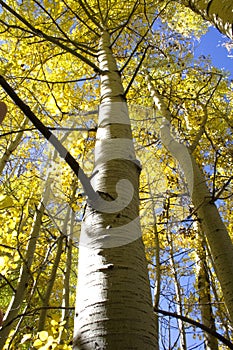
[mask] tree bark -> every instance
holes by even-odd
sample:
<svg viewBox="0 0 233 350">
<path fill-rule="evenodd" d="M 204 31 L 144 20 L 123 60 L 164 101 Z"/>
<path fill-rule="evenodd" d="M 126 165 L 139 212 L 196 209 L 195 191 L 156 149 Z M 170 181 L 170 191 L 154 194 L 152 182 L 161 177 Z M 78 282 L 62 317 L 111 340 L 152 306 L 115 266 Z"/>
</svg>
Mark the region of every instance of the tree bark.
<svg viewBox="0 0 233 350">
<path fill-rule="evenodd" d="M 223 34 L 227 36 L 231 39 L 233 39 L 233 12 L 232 8 L 233 8 L 232 0 L 220 0 L 222 1 L 216 0 L 176 0 L 180 3 L 188 7 L 196 13 L 200 15 L 206 20 L 210 22 Z"/>
<path fill-rule="evenodd" d="M 65 322 L 64 326 L 61 329 L 59 333 L 59 344 L 65 344 L 69 338 L 70 332 L 69 333 L 70 327 L 70 294 L 71 280 L 72 262 L 73 240 L 74 233 L 75 217 L 75 212 L 70 209 L 70 222 L 69 229 L 67 233 L 66 248 L 66 264 L 64 272 L 63 287 L 62 308 L 61 322 Z M 71 200 L 71 204 L 75 198 L 75 194 L 77 190 L 77 187 L 74 183 L 72 196 Z"/>
<path fill-rule="evenodd" d="M 206 184 L 205 178 L 202 172 L 198 166 L 192 153 L 186 146 L 176 141 L 172 136 L 170 132 L 170 123 L 171 115 L 165 104 L 161 95 L 152 87 L 151 83 L 148 84 L 156 106 L 163 119 L 161 127 L 161 138 L 163 143 L 168 150 L 177 160 L 181 166 L 184 172 L 192 201 L 202 229 L 205 234 L 215 266 L 217 276 L 221 285 L 224 298 L 230 317 L 233 326 L 233 280 L 231 276 L 233 276 L 233 244 L 216 206 L 213 201 L 212 197 Z"/>
<path fill-rule="evenodd" d="M 23 130 L 28 122 L 28 119 L 25 117 L 20 127 L 20 130 L 15 138 L 11 141 L 1 159 L 0 160 L 0 174 L 2 174 L 3 170 L 11 155 L 15 150 L 17 148 L 21 141 L 23 136 Z"/>
<path fill-rule="evenodd" d="M 98 54 L 99 65 L 101 73 L 101 98 L 95 155 L 95 165 L 93 181 L 93 187 L 101 196 L 106 203 L 106 209 L 94 208 L 88 203 L 86 209 L 82 226 L 80 244 L 78 282 L 73 348 L 81 350 L 106 349 L 113 350 L 136 349 L 156 349 L 156 339 L 154 319 L 144 248 L 141 236 L 138 208 L 139 204 L 138 191 L 138 181 L 140 170 L 135 156 L 127 107 L 120 76 L 110 46 L 110 38 L 108 33 L 104 32 L 101 37 Z"/>
<path fill-rule="evenodd" d="M 201 232 L 197 232 L 196 238 L 197 246 L 196 250 L 197 258 L 197 263 L 196 274 L 198 285 L 199 303 L 201 312 L 202 322 L 205 326 L 216 332 L 215 322 L 213 314 L 211 302 L 210 281 L 208 273 L 207 260 L 206 262 L 207 255 L 206 257 L 205 243 Z M 212 335 L 206 332 L 204 335 L 205 349 L 208 350 L 218 350 L 218 343 L 217 338 Z"/>
</svg>

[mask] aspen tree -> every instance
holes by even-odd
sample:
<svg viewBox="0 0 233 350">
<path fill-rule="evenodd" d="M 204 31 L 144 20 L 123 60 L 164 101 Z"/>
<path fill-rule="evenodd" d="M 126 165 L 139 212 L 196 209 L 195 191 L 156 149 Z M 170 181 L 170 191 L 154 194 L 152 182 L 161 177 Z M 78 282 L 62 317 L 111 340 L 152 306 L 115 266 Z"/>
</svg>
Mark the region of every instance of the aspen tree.
<svg viewBox="0 0 233 350">
<path fill-rule="evenodd" d="M 99 192 L 109 205 L 103 210 L 93 209 L 91 205 L 87 206 L 82 226 L 81 243 L 79 254 L 79 268 L 76 312 L 74 330 L 74 349 L 92 349 L 96 348 L 111 349 L 155 349 L 156 339 L 155 328 L 144 249 L 142 242 L 138 213 L 138 180 L 140 169 L 135 156 L 126 101 L 124 97 L 124 92 L 116 63 L 110 48 L 110 34 L 106 30 L 101 35 L 98 53 L 101 83 L 101 103 L 99 109 L 99 116 L 96 146 L 95 150 L 94 189 Z M 116 189 L 120 190 L 121 198 L 117 197 Z M 115 199 L 121 200 L 115 205 Z"/>
<path fill-rule="evenodd" d="M 178 0 L 176 1 L 186 6 L 192 10 L 196 13 L 200 15 L 206 20 L 210 22 L 221 32 L 226 35 L 231 39 L 233 39 L 233 8 L 231 0 L 201 0 Z"/>
<path fill-rule="evenodd" d="M 149 83 L 149 88 L 155 104 L 163 119 L 161 126 L 161 138 L 165 146 L 169 151 L 179 162 L 184 172 L 194 207 L 200 222 L 202 229 L 205 234 L 215 266 L 217 275 L 220 282 L 224 297 L 225 302 L 232 322 L 233 322 L 233 280 L 228 277 L 233 275 L 233 245 L 231 239 L 215 205 L 212 200 L 211 195 L 206 184 L 204 176 L 194 158 L 191 151 L 184 145 L 176 141 L 172 136 L 170 130 L 170 126 L 171 114 L 159 92 L 153 87 L 150 81 Z"/>
</svg>

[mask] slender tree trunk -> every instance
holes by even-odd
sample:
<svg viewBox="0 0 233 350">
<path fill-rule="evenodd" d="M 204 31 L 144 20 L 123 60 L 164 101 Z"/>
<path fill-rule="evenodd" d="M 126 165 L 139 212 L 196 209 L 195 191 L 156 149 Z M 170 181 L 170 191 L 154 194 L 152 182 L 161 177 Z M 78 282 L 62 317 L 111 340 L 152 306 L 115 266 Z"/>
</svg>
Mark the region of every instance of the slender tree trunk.
<svg viewBox="0 0 233 350">
<path fill-rule="evenodd" d="M 50 301 L 52 291 L 56 277 L 58 268 L 63 250 L 63 243 L 65 236 L 67 233 L 69 220 L 70 216 L 71 208 L 72 207 L 68 206 L 67 209 L 63 224 L 62 231 L 64 235 L 59 236 L 57 240 L 57 249 L 51 272 L 46 288 L 44 295 L 42 296 L 42 307 L 39 318 L 38 327 L 38 331 L 41 331 L 45 329 L 46 323 L 47 312 Z M 53 151 L 53 155 L 51 160 L 51 164 L 56 161 L 58 155 L 58 151 L 56 149 Z M 60 141 L 62 143 L 61 144 L 66 140 L 69 135 L 69 132 L 64 134 Z M 54 181 L 53 174 L 48 174 L 49 180 L 49 185 Z M 73 197 L 74 195 L 76 193 L 73 193 Z"/>
<path fill-rule="evenodd" d="M 47 309 L 49 305 L 51 299 L 51 295 L 54 284 L 56 277 L 57 271 L 61 257 L 63 249 L 63 246 L 64 236 L 60 235 L 57 241 L 57 248 L 55 260 L 53 261 L 52 270 L 47 284 L 45 293 L 43 297 L 42 309 L 41 309 L 38 326 L 38 331 L 41 331 L 45 329 L 45 325 L 47 313 Z M 68 210 L 69 212 L 69 207 Z"/>
<path fill-rule="evenodd" d="M 155 250 L 156 248 L 155 254 L 156 272 L 156 276 L 154 294 L 154 306 L 155 310 L 158 309 L 159 309 L 160 302 L 161 286 L 161 277 L 160 258 L 160 250 L 159 235 L 156 222 L 156 217 L 154 214 L 154 224 L 155 244 Z M 155 323 L 157 338 L 157 347 L 159 350 L 159 317 L 157 313 L 155 313 Z"/>
<path fill-rule="evenodd" d="M 215 267 L 213 272 L 212 269 L 208 267 L 208 275 L 210 280 L 211 288 L 212 286 L 213 299 L 215 304 L 218 305 L 218 315 L 220 324 L 226 338 L 230 341 L 231 339 L 231 325 L 229 324 L 228 311 L 225 303 L 222 303 L 222 293 L 220 289 L 219 291 L 219 282 L 216 278 L 216 274 L 215 273 L 216 269 Z M 209 247 L 207 244 L 205 247 L 212 266 L 214 266 L 213 258 L 212 258 Z"/>
<path fill-rule="evenodd" d="M 62 301 L 62 307 L 63 307 L 62 311 L 61 322 L 65 322 L 64 326 L 61 329 L 59 333 L 59 344 L 64 344 L 69 337 L 70 333 L 69 332 L 70 327 L 69 323 L 70 317 L 70 287 L 71 281 L 70 281 L 72 262 L 73 239 L 74 234 L 75 214 L 70 208 L 70 223 L 69 227 L 67 231 L 66 246 L 66 264 L 64 274 L 63 296 Z M 71 204 L 75 200 L 75 196 L 77 189 L 77 181 L 73 181 L 73 190 L 71 200 Z"/>
<path fill-rule="evenodd" d="M 173 276 L 173 281 L 175 290 L 177 314 L 183 316 L 182 298 L 182 294 L 179 281 L 178 276 L 176 269 L 176 266 L 174 256 L 173 242 L 172 238 L 172 234 L 168 233 L 170 234 L 167 234 L 167 239 L 169 243 L 170 251 L 170 263 L 171 269 Z M 177 320 L 178 324 L 179 332 L 180 350 L 186 350 L 187 348 L 186 333 L 184 323 L 181 319 Z"/>
<path fill-rule="evenodd" d="M 50 190 L 50 186 L 47 186 L 43 197 L 39 205 L 36 210 L 30 236 L 28 240 L 28 244 L 26 250 L 26 254 L 23 261 L 17 286 L 16 291 L 12 298 L 5 315 L 2 327 L 0 330 L 0 349 L 3 348 L 6 340 L 12 327 L 12 323 L 16 317 L 19 313 L 23 302 L 29 281 L 31 277 L 31 271 L 30 271 L 33 261 L 38 237 L 39 237 L 42 219 L 47 201 L 49 197 Z"/>
<path fill-rule="evenodd" d="M 57 240 L 57 249 L 55 259 L 54 259 L 52 268 L 49 280 L 48 281 L 45 293 L 43 297 L 43 302 L 38 325 L 38 331 L 45 329 L 45 324 L 46 320 L 47 312 L 51 298 L 51 295 L 57 274 L 57 272 L 63 251 L 64 245 L 64 239 L 70 240 L 70 236 L 68 235 L 69 223 L 70 218 L 72 209 L 68 205 L 62 228 L 62 233 Z M 73 194 L 71 199 L 71 203 L 74 198 L 76 190 L 76 185 L 73 190 Z M 65 296 L 66 300 L 69 300 L 69 290 L 66 290 L 67 294 Z M 68 272 L 70 272 L 69 267 L 71 266 L 68 266 Z M 55 152 L 55 156 L 56 154 L 58 152 Z M 69 277 L 69 274 L 66 276 Z"/>
<path fill-rule="evenodd" d="M 152 190 L 150 184 L 150 179 L 149 174 L 147 175 L 148 179 L 148 185 L 149 191 L 151 198 L 151 210 L 153 218 L 153 231 L 155 238 L 155 271 L 156 275 L 154 291 L 154 295 L 153 306 L 155 310 L 159 309 L 160 307 L 161 284 L 161 272 L 160 251 L 160 241 L 158 229 L 157 225 L 156 210 L 156 204 L 153 197 L 152 192 Z M 155 326 L 157 338 L 157 342 L 156 346 L 159 350 L 159 314 L 155 312 Z"/>
<path fill-rule="evenodd" d="M 73 229 L 75 222 L 75 214 L 72 210 L 71 213 L 71 217 L 70 230 L 67 239 L 66 247 L 67 251 L 66 256 L 66 265 L 64 273 L 63 297 L 62 302 L 62 307 L 65 309 L 62 309 L 62 313 L 61 322 L 65 322 L 64 326 L 61 330 L 59 334 L 59 344 L 61 344 L 65 343 L 69 336 L 69 331 L 70 327 L 69 323 L 70 317 L 70 286 L 71 282 L 70 279 L 71 273 L 72 259 L 73 237 Z"/>
<path fill-rule="evenodd" d="M 172 136 L 170 132 L 170 123 L 171 115 L 165 104 L 161 95 L 152 87 L 151 83 L 148 83 L 156 106 L 163 117 L 163 121 L 161 127 L 161 139 L 165 146 L 169 151 L 177 160 L 180 164 L 184 172 L 189 190 L 195 210 L 199 219 L 202 230 L 205 233 L 216 271 L 217 276 L 220 282 L 226 306 L 230 315 L 231 322 L 233 326 L 233 245 L 231 239 L 216 207 L 212 199 L 212 197 L 206 184 L 205 178 L 189 149 L 184 145 L 176 141 Z"/>
<path fill-rule="evenodd" d="M 196 237 L 196 241 L 197 267 L 196 272 L 198 285 L 199 301 L 202 319 L 202 323 L 206 326 L 212 330 L 216 332 L 215 322 L 214 320 L 211 303 L 210 284 L 206 259 L 205 242 L 198 232 Z M 211 334 L 205 332 L 205 350 L 218 350 L 218 342 L 216 338 Z"/>
<path fill-rule="evenodd" d="M 24 131 L 19 131 L 15 138 L 11 141 L 1 159 L 0 160 L 0 174 L 2 174 L 2 172 L 5 166 L 11 155 L 18 146 L 23 136 L 23 132 Z M 21 130 L 23 130 L 25 127 L 28 121 L 28 120 L 27 116 L 23 121 L 20 127 Z"/>
<path fill-rule="evenodd" d="M 138 181 L 140 170 L 135 157 L 127 106 L 123 96 L 124 92 L 115 60 L 111 51 L 109 34 L 105 32 L 101 35 L 98 55 L 99 65 L 101 72 L 101 98 L 95 155 L 95 165 L 93 183 L 94 187 L 106 202 L 106 209 L 94 208 L 87 204 L 82 226 L 79 256 L 79 267 L 73 349 L 80 350 L 106 349 L 111 350 L 138 349 L 155 349 L 156 339 L 153 310 L 143 243 L 142 243 L 138 209 L 139 204 L 138 191 Z M 116 189 L 119 193 L 118 199 Z"/>
<path fill-rule="evenodd" d="M 226 35 L 231 39 L 233 39 L 233 15 L 232 6 L 233 8 L 232 0 L 178 0 L 176 1 L 188 7 L 196 13 L 202 16 L 205 20 L 209 21 L 222 33 Z"/>
<path fill-rule="evenodd" d="M 38 280 L 38 276 L 35 280 L 34 278 L 33 284 L 29 293 L 29 295 L 27 298 L 27 303 L 21 313 L 21 315 L 18 319 L 17 317 L 17 323 L 14 327 L 14 330 L 11 331 L 10 338 L 11 338 L 8 344 L 8 349 L 12 349 L 12 343 L 14 342 L 14 338 L 18 335 L 19 335 L 21 330 L 20 328 L 25 319 L 25 316 L 24 316 L 31 307 L 31 301 L 38 286 L 37 284 Z M 33 325 L 32 324 L 30 328 L 33 329 Z"/>
</svg>

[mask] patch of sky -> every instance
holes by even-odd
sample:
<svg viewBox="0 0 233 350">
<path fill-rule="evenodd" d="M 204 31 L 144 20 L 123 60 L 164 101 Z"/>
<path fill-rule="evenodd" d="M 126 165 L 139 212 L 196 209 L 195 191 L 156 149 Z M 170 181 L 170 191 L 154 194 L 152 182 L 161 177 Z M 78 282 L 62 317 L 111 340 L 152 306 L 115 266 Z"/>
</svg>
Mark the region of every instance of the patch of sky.
<svg viewBox="0 0 233 350">
<path fill-rule="evenodd" d="M 194 56 L 196 58 L 202 57 L 203 58 L 210 58 L 212 63 L 214 67 L 218 68 L 224 72 L 228 72 L 230 79 L 233 79 L 233 45 L 228 38 L 220 33 L 216 28 L 211 26 L 205 35 L 203 35 L 200 39 L 195 41 Z"/>
</svg>

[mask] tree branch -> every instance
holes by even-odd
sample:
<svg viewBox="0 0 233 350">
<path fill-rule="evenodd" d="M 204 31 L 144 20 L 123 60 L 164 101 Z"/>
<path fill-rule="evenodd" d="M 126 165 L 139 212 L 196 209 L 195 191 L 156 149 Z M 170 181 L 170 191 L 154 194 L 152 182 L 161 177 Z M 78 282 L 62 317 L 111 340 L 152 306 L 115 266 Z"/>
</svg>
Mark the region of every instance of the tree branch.
<svg viewBox="0 0 233 350">
<path fill-rule="evenodd" d="M 81 17 L 72 9 L 73 8 L 69 6 L 65 0 L 62 0 L 63 2 L 66 6 L 71 12 L 78 20 L 79 21 L 82 23 L 91 31 L 98 37 L 100 37 L 100 34 L 96 32 L 92 27 L 87 24 L 87 21 L 83 20 L 82 17 Z"/>
<path fill-rule="evenodd" d="M 218 193 L 214 194 L 216 193 L 213 193 L 214 199 L 213 197 L 213 201 L 216 201 L 224 191 L 230 183 L 233 178 L 233 176 L 231 176 L 225 183 L 222 188 L 218 191 Z M 226 198 L 229 198 L 232 194 L 228 197 Z"/>
<path fill-rule="evenodd" d="M 71 154 L 67 150 L 57 138 L 35 115 L 31 110 L 29 106 L 24 103 L 18 96 L 10 85 L 6 81 L 3 76 L 0 76 L 0 84 L 2 87 L 15 103 L 29 119 L 33 124 L 42 134 L 55 148 L 59 154 L 67 163 L 74 172 L 79 179 L 83 187 L 85 192 L 89 199 L 94 200 L 99 196 L 94 190 L 91 184 L 89 178 L 85 174 L 79 164 Z"/>
<path fill-rule="evenodd" d="M 145 49 L 142 56 L 140 61 L 137 66 L 131 79 L 124 93 L 124 96 L 126 96 L 133 82 L 136 77 L 141 66 L 145 58 L 147 51 L 148 50 L 150 46 L 148 45 Z"/>
<path fill-rule="evenodd" d="M 44 309 L 49 310 L 62 310 L 64 309 L 72 311 L 76 309 L 74 307 L 70 307 L 56 306 L 40 306 L 42 307 L 38 307 L 26 312 L 19 314 L 11 320 L 6 324 L 3 325 L 1 329 L 7 327 L 15 321 L 15 320 L 24 316 L 30 316 L 30 315 L 34 316 L 36 312 L 38 312 Z"/>
<path fill-rule="evenodd" d="M 99 72 L 100 70 L 99 69 L 94 63 L 84 56 L 78 53 L 73 49 L 63 44 L 56 38 L 52 36 L 46 34 L 39 29 L 37 29 L 30 23 L 13 9 L 9 6 L 2 0 L 0 0 L 0 3 L 2 6 L 4 8 L 20 21 L 33 32 L 33 34 L 39 37 L 43 38 L 75 56 L 85 63 L 89 66 L 93 68 L 95 72 Z"/>
<path fill-rule="evenodd" d="M 179 315 L 176 313 L 171 312 L 154 308 L 154 311 L 158 313 L 162 314 L 166 316 L 170 316 L 181 320 L 184 322 L 188 323 L 199 328 L 208 333 L 212 335 L 222 342 L 224 344 L 228 346 L 230 348 L 228 349 L 233 349 L 233 343 L 232 343 L 227 339 L 220 334 L 216 332 L 210 328 L 200 323 L 185 316 Z"/>
<path fill-rule="evenodd" d="M 94 10 L 89 6 L 85 0 L 84 0 L 85 4 L 84 4 L 82 0 L 78 0 L 78 2 L 81 7 L 88 17 L 97 27 L 98 28 L 102 31 L 105 28 L 102 28 L 101 24 L 100 24 L 97 19 L 96 21 Z"/>
</svg>

